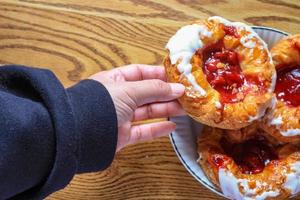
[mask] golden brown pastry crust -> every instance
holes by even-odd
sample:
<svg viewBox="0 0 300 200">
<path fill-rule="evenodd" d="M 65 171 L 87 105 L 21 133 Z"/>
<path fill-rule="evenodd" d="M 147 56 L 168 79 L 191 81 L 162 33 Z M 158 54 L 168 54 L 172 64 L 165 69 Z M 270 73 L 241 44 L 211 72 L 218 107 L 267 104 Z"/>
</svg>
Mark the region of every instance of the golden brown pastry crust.
<svg viewBox="0 0 300 200">
<path fill-rule="evenodd" d="M 278 70 L 282 68 L 282 67 L 294 65 L 300 65 L 300 51 L 299 53 L 300 47 L 300 34 L 296 34 L 296 35 L 289 36 L 281 40 L 271 49 L 271 53 L 276 70 Z"/>
<path fill-rule="evenodd" d="M 284 136 L 283 134 L 289 132 L 287 131 L 296 130 L 300 133 L 300 106 L 296 107 L 292 107 L 285 104 L 283 101 L 277 99 L 274 108 L 269 110 L 260 124 L 260 125 L 265 131 L 273 136 L 277 139 L 283 142 L 289 142 L 300 141 L 300 135 L 290 136 Z M 278 42 L 271 50 L 272 57 L 275 65 L 276 70 L 281 70 L 285 67 L 294 66 L 300 66 L 300 34 L 287 37 Z M 276 120 L 280 120 L 276 124 Z"/>
<path fill-rule="evenodd" d="M 278 146 L 277 151 L 279 158 L 278 160 L 273 160 L 267 164 L 262 172 L 257 174 L 244 174 L 232 158 L 225 154 L 219 142 L 222 137 L 227 137 L 231 135 L 238 134 L 242 135 L 242 137 L 238 137 L 240 142 L 250 138 L 257 134 L 258 130 L 257 125 L 254 124 L 235 132 L 206 126 L 198 138 L 198 149 L 199 157 L 198 161 L 207 176 L 214 184 L 220 188 L 219 175 L 219 168 L 212 164 L 211 160 L 214 155 L 222 156 L 226 158 L 226 160 L 224 169 L 232 174 L 237 180 L 246 180 L 249 187 L 256 191 L 257 195 L 267 191 L 278 191 L 278 196 L 274 197 L 269 197 L 266 199 L 286 199 L 291 195 L 291 191 L 283 186 L 287 178 L 287 174 L 294 172 L 289 165 L 300 161 L 300 148 L 299 144 L 293 144 L 291 143 Z M 271 144 L 277 144 L 275 139 L 260 131 L 258 132 L 265 136 Z M 244 187 L 240 186 L 239 189 L 241 194 L 245 194 L 249 191 L 244 191 Z"/>
<path fill-rule="evenodd" d="M 203 63 L 200 49 L 193 55 L 190 62 L 192 65 L 192 73 L 200 87 L 206 91 L 207 96 L 201 96 L 192 86 L 186 78 L 177 69 L 179 62 L 172 65 L 169 54 L 168 54 L 164 60 L 164 64 L 166 71 L 168 82 L 176 82 L 184 84 L 186 88 L 185 94 L 179 100 L 185 111 L 193 118 L 197 121 L 210 126 L 226 129 L 238 129 L 249 125 L 252 121 L 262 117 L 267 107 L 269 107 L 271 103 L 273 95 L 272 93 L 272 81 L 275 71 L 273 64 L 270 60 L 269 53 L 260 40 L 254 37 L 252 39 L 256 44 L 254 48 L 247 48 L 240 42 L 240 38 L 236 38 L 230 35 L 226 35 L 223 29 L 224 25 L 217 20 L 206 20 L 196 23 L 200 25 L 205 25 L 212 34 L 212 37 L 201 37 L 204 47 L 215 43 L 224 37 L 224 44 L 226 48 L 231 49 L 243 56 L 243 60 L 239 63 L 243 74 L 252 75 L 259 78 L 264 83 L 266 88 L 271 90 L 262 91 L 258 91 L 257 87 L 252 87 L 249 93 L 247 93 L 243 100 L 235 103 L 229 103 L 224 105 L 224 109 L 221 109 L 216 105 L 220 103 L 220 93 L 209 84 L 203 71 Z M 238 31 L 239 37 L 246 36 L 250 34 L 248 31 L 242 29 Z"/>
</svg>

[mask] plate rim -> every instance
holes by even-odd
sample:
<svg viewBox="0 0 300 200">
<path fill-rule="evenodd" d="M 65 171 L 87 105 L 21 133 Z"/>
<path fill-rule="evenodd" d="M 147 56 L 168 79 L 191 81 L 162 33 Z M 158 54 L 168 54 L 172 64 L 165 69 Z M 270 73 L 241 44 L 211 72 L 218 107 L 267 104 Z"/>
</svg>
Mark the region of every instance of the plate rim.
<svg viewBox="0 0 300 200">
<path fill-rule="evenodd" d="M 205 187 L 210 190 L 211 190 L 215 193 L 221 196 L 226 198 L 223 193 L 217 190 L 216 188 L 209 185 L 200 178 L 190 167 L 183 158 L 181 154 L 178 150 L 178 146 L 177 148 L 175 141 L 173 137 L 173 132 L 169 134 L 169 137 L 171 141 L 171 143 L 175 152 L 177 156 L 181 162 L 182 164 L 189 173 L 199 182 Z M 188 115 L 187 117 L 189 117 Z"/>
<path fill-rule="evenodd" d="M 251 28 L 255 29 L 259 29 L 273 31 L 279 33 L 280 33 L 287 36 L 292 35 L 290 33 L 283 31 L 279 29 L 274 28 L 265 26 L 258 26 L 254 25 L 256 26 L 251 26 Z"/>
</svg>

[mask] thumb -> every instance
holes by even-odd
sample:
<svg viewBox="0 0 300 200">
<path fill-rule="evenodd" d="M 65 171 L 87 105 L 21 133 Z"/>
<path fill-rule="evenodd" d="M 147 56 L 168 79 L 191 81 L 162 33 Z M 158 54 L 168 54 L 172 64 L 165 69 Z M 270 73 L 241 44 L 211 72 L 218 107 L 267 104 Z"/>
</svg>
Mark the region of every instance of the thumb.
<svg viewBox="0 0 300 200">
<path fill-rule="evenodd" d="M 161 80 L 155 79 L 151 80 L 146 80 L 134 82 L 127 82 L 127 84 L 130 84 L 130 88 L 127 92 L 128 95 L 135 101 L 137 106 L 139 106 L 150 103 L 157 102 L 170 101 L 176 99 L 180 97 L 184 94 L 185 87 L 181 84 L 177 83 L 168 83 Z"/>
</svg>

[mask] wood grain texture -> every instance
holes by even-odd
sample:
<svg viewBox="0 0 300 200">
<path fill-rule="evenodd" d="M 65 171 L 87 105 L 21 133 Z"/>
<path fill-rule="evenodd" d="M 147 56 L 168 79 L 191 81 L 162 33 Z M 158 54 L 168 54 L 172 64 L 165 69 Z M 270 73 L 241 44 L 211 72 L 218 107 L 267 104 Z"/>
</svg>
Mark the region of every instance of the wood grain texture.
<svg viewBox="0 0 300 200">
<path fill-rule="evenodd" d="M 87 0 L 83 1 L 77 0 L 26 0 L 20 1 L 0 0 L 0 64 L 14 63 L 41 67 L 53 70 L 66 87 L 70 86 L 96 72 L 131 63 L 161 64 L 165 52 L 164 47 L 169 38 L 179 27 L 195 20 L 213 15 L 220 15 L 235 21 L 241 21 L 256 25 L 270 26 L 292 33 L 300 33 L 300 5 L 299 0 L 201 0 L 119 0 L 103 1 Z M 135 200 L 146 199 L 222 199 L 203 187 L 184 169 L 173 150 L 168 138 L 165 137 L 152 142 L 131 146 L 118 153 L 111 167 L 103 172 L 77 175 L 66 189 L 59 191 L 46 199 L 52 200 L 79 199 L 103 200 L 110 199 L 114 200 L 129 199 Z"/>
</svg>

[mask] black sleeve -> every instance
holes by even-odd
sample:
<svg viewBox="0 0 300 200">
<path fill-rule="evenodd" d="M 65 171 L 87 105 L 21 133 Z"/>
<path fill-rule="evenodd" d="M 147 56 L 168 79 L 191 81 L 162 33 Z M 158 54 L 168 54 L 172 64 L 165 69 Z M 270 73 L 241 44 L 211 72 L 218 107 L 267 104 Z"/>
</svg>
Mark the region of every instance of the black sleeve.
<svg viewBox="0 0 300 200">
<path fill-rule="evenodd" d="M 91 172 L 105 169 L 109 166 L 113 159 L 115 153 L 117 140 L 117 121 L 115 109 L 111 98 L 104 86 L 94 80 L 85 80 L 66 90 L 49 70 L 35 69 L 22 66 L 0 66 L 0 192 L 0 199 L 42 199 L 53 192 L 65 187 L 76 173 Z"/>
</svg>

